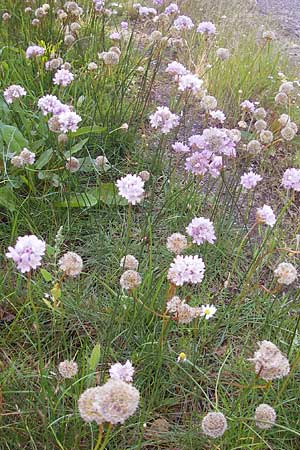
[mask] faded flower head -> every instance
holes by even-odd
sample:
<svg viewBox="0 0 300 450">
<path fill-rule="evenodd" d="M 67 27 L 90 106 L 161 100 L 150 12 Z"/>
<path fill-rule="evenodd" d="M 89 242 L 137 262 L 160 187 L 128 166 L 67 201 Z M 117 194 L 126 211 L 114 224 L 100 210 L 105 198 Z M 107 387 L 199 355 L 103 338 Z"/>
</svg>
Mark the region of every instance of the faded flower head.
<svg viewBox="0 0 300 450">
<path fill-rule="evenodd" d="M 273 227 L 274 226 L 276 222 L 276 218 L 274 213 L 272 209 L 269 205 L 264 205 L 262 208 L 258 208 L 256 214 L 256 219 L 257 223 L 265 224 L 271 226 L 269 227 Z"/>
<path fill-rule="evenodd" d="M 26 148 L 24 148 L 19 155 L 13 157 L 11 161 L 12 164 L 17 167 L 22 167 L 25 165 L 33 165 L 35 161 L 35 153 L 31 152 Z"/>
<path fill-rule="evenodd" d="M 78 366 L 76 362 L 74 361 L 70 361 L 66 360 L 64 361 L 59 363 L 58 368 L 58 370 L 60 374 L 62 377 L 67 379 L 71 378 L 77 374 L 78 370 Z"/>
<path fill-rule="evenodd" d="M 254 417 L 256 422 L 256 426 L 261 429 L 270 429 L 275 424 L 276 418 L 276 413 L 275 411 L 272 407 L 267 404 L 261 404 L 256 408 L 255 412 L 255 416 Z"/>
<path fill-rule="evenodd" d="M 260 141 L 264 144 L 270 144 L 273 140 L 274 137 L 273 134 L 270 130 L 263 130 L 262 132 L 261 130 L 260 137 L 259 135 Z"/>
<path fill-rule="evenodd" d="M 216 52 L 217 57 L 222 61 L 228 60 L 230 56 L 230 52 L 229 49 L 225 48 L 218 48 Z"/>
<path fill-rule="evenodd" d="M 129 254 L 123 257 L 122 258 L 120 262 L 120 266 L 122 269 L 137 270 L 139 263 L 137 259 L 132 255 Z"/>
<path fill-rule="evenodd" d="M 168 134 L 171 130 L 179 125 L 179 116 L 178 116 L 170 111 L 168 107 L 162 106 L 164 107 L 158 107 L 155 113 L 151 114 L 149 118 L 150 118 L 150 123 L 153 129 L 154 128 L 159 130 L 164 134 Z"/>
<path fill-rule="evenodd" d="M 223 435 L 225 432 L 227 428 L 227 422 L 226 418 L 222 413 L 210 412 L 203 419 L 201 425 L 204 434 L 212 438 L 217 438 Z"/>
<path fill-rule="evenodd" d="M 120 284 L 122 288 L 129 291 L 136 288 L 141 285 L 142 279 L 140 275 L 137 271 L 133 270 L 126 270 L 122 275 L 120 279 Z"/>
<path fill-rule="evenodd" d="M 296 191 L 300 192 L 300 169 L 292 168 L 288 168 L 284 173 L 282 180 L 282 185 L 287 189 L 292 189 Z"/>
<path fill-rule="evenodd" d="M 186 228 L 187 234 L 193 239 L 193 243 L 200 245 L 207 241 L 212 244 L 216 239 L 213 223 L 210 220 L 203 217 L 198 218 L 194 218 Z"/>
<path fill-rule="evenodd" d="M 262 177 L 260 175 L 256 174 L 252 171 L 245 173 L 241 176 L 241 180 L 240 183 L 243 187 L 244 189 L 249 190 L 255 187 L 256 187 L 257 183 L 262 180 Z"/>
<path fill-rule="evenodd" d="M 140 395 L 138 390 L 130 384 L 118 379 L 109 379 L 103 386 L 99 387 L 95 393 L 94 406 L 95 410 L 103 417 L 104 421 L 112 424 L 123 423 L 132 415 L 134 414 L 138 407 Z"/>
<path fill-rule="evenodd" d="M 77 158 L 73 157 L 71 157 L 66 161 L 65 166 L 66 168 L 69 172 L 74 173 L 78 171 L 80 167 L 80 162 Z"/>
<path fill-rule="evenodd" d="M 203 34 L 209 35 L 213 35 L 216 34 L 216 26 L 211 22 L 210 21 L 206 22 L 204 21 L 199 24 L 197 28 L 197 32 Z"/>
<path fill-rule="evenodd" d="M 242 110 L 246 111 L 250 113 L 254 113 L 255 109 L 255 104 L 248 100 L 244 100 L 246 101 L 243 101 L 240 105 L 242 109 Z"/>
<path fill-rule="evenodd" d="M 106 421 L 102 415 L 96 407 L 95 398 L 96 400 L 96 393 L 102 388 L 99 386 L 96 387 L 90 388 L 84 391 L 81 395 L 78 401 L 78 407 L 81 418 L 86 422 L 91 422 L 95 421 L 98 425 Z"/>
<path fill-rule="evenodd" d="M 118 186 L 119 195 L 126 199 L 128 203 L 134 205 L 141 202 L 144 196 L 144 182 L 141 177 L 136 175 L 129 174 L 116 181 L 117 188 Z"/>
<path fill-rule="evenodd" d="M 111 365 L 109 372 L 111 379 L 119 380 L 123 381 L 127 383 L 131 383 L 133 380 L 134 368 L 132 364 L 128 359 L 124 365 L 123 366 L 120 362 Z"/>
<path fill-rule="evenodd" d="M 77 253 L 73 252 L 68 252 L 62 256 L 59 260 L 58 263 L 60 270 L 64 272 L 66 276 L 75 277 L 77 276 L 82 272 L 83 268 L 83 263 L 82 259 Z"/>
<path fill-rule="evenodd" d="M 285 141 L 290 141 L 295 137 L 296 133 L 295 129 L 291 126 L 291 123 L 289 123 L 287 127 L 286 125 L 281 131 L 281 135 Z"/>
<path fill-rule="evenodd" d="M 166 312 L 171 313 L 173 317 L 178 323 L 187 324 L 191 322 L 194 319 L 200 316 L 201 310 L 199 307 L 192 307 L 188 305 L 185 301 L 180 299 L 179 297 L 175 296 L 168 301 L 166 307 Z"/>
<path fill-rule="evenodd" d="M 29 272 L 33 269 L 35 269 L 41 265 L 42 257 L 44 256 L 46 248 L 46 243 L 38 238 L 34 235 L 26 235 L 22 237 L 18 237 L 15 247 L 8 247 L 8 251 L 5 257 L 13 259 L 16 265 L 18 270 L 23 273 Z"/>
<path fill-rule="evenodd" d="M 276 39 L 276 35 L 275 32 L 271 31 L 264 31 L 262 35 L 262 38 L 268 41 L 272 41 Z"/>
<path fill-rule="evenodd" d="M 257 140 L 251 140 L 247 145 L 247 151 L 252 154 L 255 155 L 259 154 L 261 152 L 262 148 L 262 147 L 261 143 Z"/>
<path fill-rule="evenodd" d="M 18 85 L 12 85 L 5 89 L 3 94 L 6 102 L 9 104 L 13 103 L 16 100 L 24 96 L 26 96 L 26 91 L 22 86 Z"/>
<path fill-rule="evenodd" d="M 181 286 L 185 283 L 195 284 L 199 283 L 203 280 L 205 268 L 205 265 L 201 257 L 197 255 L 193 256 L 185 256 L 177 255 L 174 259 L 170 266 L 167 277 L 168 281 L 177 286 Z"/>
<path fill-rule="evenodd" d="M 96 157 L 95 162 L 95 166 L 99 169 L 104 169 L 109 166 L 109 161 L 104 155 L 100 155 Z"/>
<path fill-rule="evenodd" d="M 282 284 L 289 285 L 294 282 L 297 278 L 298 274 L 296 269 L 291 263 L 283 262 L 281 262 L 274 271 L 274 274 L 277 278 L 278 283 Z"/>
<path fill-rule="evenodd" d="M 180 254 L 186 249 L 188 244 L 187 239 L 185 236 L 180 233 L 174 233 L 168 237 L 166 246 L 169 251 L 176 254 Z"/>
<path fill-rule="evenodd" d="M 281 352 L 276 345 L 269 341 L 263 340 L 265 341 L 259 342 L 258 341 L 259 349 L 254 353 L 254 357 L 249 361 L 252 361 L 254 365 L 256 374 L 260 376 L 263 380 L 269 381 L 277 378 L 281 378 L 285 376 L 289 373 L 290 369 L 289 363 L 287 359 Z"/>
<path fill-rule="evenodd" d="M 141 177 L 144 182 L 145 182 L 149 181 L 150 177 L 150 173 L 146 170 L 142 170 L 144 171 L 139 172 L 139 176 Z"/>
</svg>

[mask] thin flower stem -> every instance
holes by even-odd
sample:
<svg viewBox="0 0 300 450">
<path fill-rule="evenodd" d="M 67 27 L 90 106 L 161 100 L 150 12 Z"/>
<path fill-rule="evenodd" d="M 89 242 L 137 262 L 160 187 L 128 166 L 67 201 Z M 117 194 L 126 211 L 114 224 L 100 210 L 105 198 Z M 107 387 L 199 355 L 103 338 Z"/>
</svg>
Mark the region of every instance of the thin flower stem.
<svg viewBox="0 0 300 450">
<path fill-rule="evenodd" d="M 101 444 L 103 436 L 103 425 L 101 424 L 99 424 L 99 431 L 98 438 L 96 444 L 94 448 L 94 450 L 98 450 Z"/>
<path fill-rule="evenodd" d="M 107 431 L 102 445 L 100 449 L 101 450 L 105 450 L 106 444 L 108 443 L 110 436 L 113 425 L 110 423 L 109 423 Z M 99 446 L 98 448 L 93 449 L 95 450 L 98 450 Z"/>
</svg>

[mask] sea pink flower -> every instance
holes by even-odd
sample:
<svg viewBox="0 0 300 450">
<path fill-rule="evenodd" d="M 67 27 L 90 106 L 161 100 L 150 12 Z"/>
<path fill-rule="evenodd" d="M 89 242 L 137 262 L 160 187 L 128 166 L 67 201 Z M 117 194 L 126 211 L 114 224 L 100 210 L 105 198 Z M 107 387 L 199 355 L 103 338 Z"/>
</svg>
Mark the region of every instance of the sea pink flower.
<svg viewBox="0 0 300 450">
<path fill-rule="evenodd" d="M 193 243 L 195 243 L 199 245 L 204 243 L 206 241 L 213 244 L 216 239 L 213 223 L 210 220 L 203 217 L 194 218 L 186 228 L 187 234 L 193 239 Z"/>
<path fill-rule="evenodd" d="M 34 235 L 26 235 L 22 237 L 18 237 L 15 247 L 8 247 L 8 251 L 6 254 L 7 258 L 11 258 L 16 264 L 19 271 L 23 273 L 28 272 L 32 269 L 36 269 L 37 267 L 41 265 L 42 256 L 45 254 L 46 244 L 45 242 L 39 239 Z"/>
<path fill-rule="evenodd" d="M 171 61 L 173 62 L 169 63 L 165 71 L 166 72 L 171 75 L 176 76 L 176 77 L 188 74 L 189 72 L 185 67 L 184 65 L 176 61 Z"/>
<path fill-rule="evenodd" d="M 134 205 L 141 202 L 144 196 L 144 182 L 141 177 L 136 175 L 129 174 L 116 181 L 117 188 L 118 186 L 119 195 L 127 199 L 128 203 Z"/>
<path fill-rule="evenodd" d="M 190 152 L 190 148 L 186 145 L 181 142 L 174 142 L 176 143 L 172 144 L 172 149 L 173 149 L 175 153 L 188 153 Z"/>
<path fill-rule="evenodd" d="M 187 30 L 191 30 L 194 26 L 194 24 L 191 18 L 187 16 L 183 15 L 181 15 L 175 20 L 173 24 L 174 28 L 178 30 L 179 31 Z"/>
<path fill-rule="evenodd" d="M 257 183 L 262 180 L 262 177 L 260 175 L 256 174 L 252 171 L 245 173 L 241 176 L 241 180 L 240 183 L 243 187 L 244 189 L 248 190 L 253 188 L 256 187 Z"/>
<path fill-rule="evenodd" d="M 194 94 L 198 94 L 201 90 L 202 89 L 203 81 L 196 75 L 188 73 L 179 77 L 178 88 L 179 91 L 184 92 L 188 91 Z"/>
<path fill-rule="evenodd" d="M 261 223 L 271 226 L 269 227 L 273 227 L 274 226 L 276 222 L 276 218 L 274 213 L 272 209 L 269 205 L 265 205 L 261 208 L 258 208 L 256 213 L 256 217 L 257 223 Z"/>
<path fill-rule="evenodd" d="M 191 156 L 186 159 L 185 165 L 185 169 L 189 172 L 193 173 L 195 175 L 204 175 L 208 170 L 208 168 L 212 154 L 211 152 L 204 151 L 202 152 L 194 152 Z"/>
<path fill-rule="evenodd" d="M 67 111 L 58 115 L 57 117 L 60 127 L 60 131 L 64 133 L 66 133 L 69 131 L 75 132 L 78 128 L 78 123 L 82 120 L 80 116 L 74 112 L 72 111 Z"/>
<path fill-rule="evenodd" d="M 133 381 L 134 368 L 132 364 L 128 359 L 124 365 L 123 365 L 119 362 L 112 365 L 111 366 L 109 370 L 110 378 L 115 379 L 130 383 Z"/>
<path fill-rule="evenodd" d="M 53 83 L 56 85 L 64 86 L 64 87 L 70 84 L 74 79 L 74 75 L 69 70 L 65 69 L 58 69 L 53 78 Z"/>
<path fill-rule="evenodd" d="M 175 14 L 179 14 L 180 11 L 178 5 L 174 3 L 170 3 L 165 9 L 165 14 L 170 15 Z"/>
<path fill-rule="evenodd" d="M 282 180 L 282 185 L 287 189 L 292 189 L 296 191 L 300 191 L 300 169 L 292 168 L 288 168 L 284 173 Z"/>
<path fill-rule="evenodd" d="M 240 104 L 240 105 L 243 110 L 248 112 L 253 113 L 255 111 L 255 107 L 254 103 L 250 102 L 252 101 L 246 100 L 244 101 Z"/>
<path fill-rule="evenodd" d="M 197 32 L 202 34 L 211 35 L 217 34 L 216 33 L 216 27 L 212 22 L 208 21 L 209 22 L 202 22 L 198 25 Z"/>
<path fill-rule="evenodd" d="M 26 96 L 26 91 L 22 86 L 18 85 L 12 85 L 5 89 L 3 94 L 5 99 L 7 103 L 11 104 L 12 103 L 16 100 L 23 96 Z"/>
<path fill-rule="evenodd" d="M 41 110 L 43 114 L 43 115 L 47 115 L 49 113 L 57 115 L 63 112 L 70 110 L 68 106 L 63 104 L 56 96 L 46 94 L 45 96 L 41 97 L 38 101 L 38 106 Z"/>
<path fill-rule="evenodd" d="M 26 51 L 26 57 L 27 59 L 39 56 L 41 56 L 45 53 L 45 49 L 42 47 L 35 45 L 31 45 L 33 46 L 29 46 Z"/>
<path fill-rule="evenodd" d="M 200 283 L 204 277 L 205 265 L 201 257 L 197 255 L 193 256 L 187 256 L 177 255 L 174 259 L 170 266 L 167 277 L 169 281 L 173 284 L 177 286 L 181 286 L 185 283 L 189 283 L 194 284 Z"/>
<path fill-rule="evenodd" d="M 179 125 L 179 116 L 178 116 L 170 111 L 169 108 L 164 106 L 165 107 L 158 107 L 155 113 L 151 114 L 150 117 L 150 123 L 153 128 L 158 129 L 164 134 L 168 134 L 171 130 Z"/>
<path fill-rule="evenodd" d="M 226 117 L 223 111 L 219 110 L 215 110 L 217 111 L 210 111 L 210 116 L 215 120 L 223 124 L 225 122 L 226 118 Z"/>
</svg>

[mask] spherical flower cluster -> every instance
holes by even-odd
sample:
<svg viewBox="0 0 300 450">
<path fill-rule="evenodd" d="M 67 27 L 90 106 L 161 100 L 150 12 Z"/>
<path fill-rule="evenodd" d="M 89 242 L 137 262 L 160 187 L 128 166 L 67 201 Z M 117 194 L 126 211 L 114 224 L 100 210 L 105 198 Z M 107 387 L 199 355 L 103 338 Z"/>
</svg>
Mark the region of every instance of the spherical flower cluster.
<svg viewBox="0 0 300 450">
<path fill-rule="evenodd" d="M 202 22 L 198 25 L 197 30 L 198 33 L 209 35 L 213 35 L 216 34 L 216 27 L 212 22 L 208 21 L 209 22 Z"/>
<path fill-rule="evenodd" d="M 287 359 L 276 346 L 272 342 L 264 340 L 264 341 L 258 343 L 259 349 L 254 353 L 254 357 L 250 359 L 254 364 L 256 374 L 260 376 L 264 380 L 268 381 L 286 376 L 289 373 L 290 369 L 289 363 Z"/>
<path fill-rule="evenodd" d="M 74 79 L 74 75 L 69 70 L 63 69 L 59 69 L 55 74 L 53 78 L 53 83 L 56 85 L 64 86 L 64 87 L 69 85 Z"/>
<path fill-rule="evenodd" d="M 139 6 L 138 10 L 139 14 L 141 17 L 156 16 L 157 14 L 157 10 L 154 8 L 143 6 Z"/>
<path fill-rule="evenodd" d="M 168 281 L 177 286 L 181 286 L 185 283 L 195 284 L 199 283 L 203 280 L 205 268 L 205 265 L 201 257 L 197 255 L 193 256 L 185 256 L 177 255 L 174 259 L 170 266 L 167 277 Z"/>
<path fill-rule="evenodd" d="M 173 25 L 176 30 L 180 31 L 187 30 L 191 30 L 194 26 L 194 24 L 191 18 L 187 16 L 183 15 L 181 15 L 174 21 Z"/>
<path fill-rule="evenodd" d="M 282 92 L 286 94 L 286 95 L 290 95 L 295 90 L 293 82 L 290 82 L 286 81 L 282 83 L 279 88 L 279 92 Z"/>
<path fill-rule="evenodd" d="M 122 275 L 120 279 L 120 284 L 123 290 L 124 289 L 130 291 L 141 285 L 142 279 L 140 275 L 137 271 L 133 270 L 126 270 Z"/>
<path fill-rule="evenodd" d="M 174 318 L 178 323 L 187 324 L 191 322 L 194 319 L 200 316 L 201 309 L 198 307 L 192 307 L 185 303 L 185 301 L 180 299 L 180 298 L 176 296 L 167 302 L 166 308 L 166 312 L 172 314 Z"/>
<path fill-rule="evenodd" d="M 270 144 L 273 140 L 274 138 L 273 133 L 269 130 L 262 130 L 259 136 L 260 141 L 264 144 Z"/>
<path fill-rule="evenodd" d="M 44 256 L 46 248 L 46 243 L 38 238 L 34 235 L 26 235 L 22 237 L 18 237 L 15 247 L 8 247 L 8 251 L 5 257 L 13 259 L 13 260 L 17 266 L 17 269 L 22 273 L 30 272 L 32 268 L 35 269 L 41 265 L 42 257 Z"/>
<path fill-rule="evenodd" d="M 107 65 L 116 65 L 119 63 L 120 55 L 121 54 L 114 50 L 110 50 L 107 52 L 103 52 L 98 54 L 98 57 L 103 60 L 104 64 Z"/>
<path fill-rule="evenodd" d="M 291 263 L 283 262 L 278 265 L 278 267 L 274 270 L 274 274 L 277 278 L 278 283 L 282 284 L 289 285 L 294 282 L 297 278 L 297 270 Z"/>
<path fill-rule="evenodd" d="M 180 12 L 180 11 L 177 4 L 174 3 L 170 3 L 165 9 L 164 13 L 168 15 L 179 14 Z"/>
<path fill-rule="evenodd" d="M 247 151 L 252 154 L 255 155 L 259 154 L 261 152 L 262 148 L 262 147 L 261 143 L 257 140 L 253 139 L 255 140 L 251 140 L 247 145 Z"/>
<path fill-rule="evenodd" d="M 288 168 L 284 173 L 282 180 L 282 185 L 287 189 L 292 189 L 296 191 L 300 192 L 300 169 L 292 168 Z"/>
<path fill-rule="evenodd" d="M 59 125 L 59 131 L 65 133 L 69 131 L 75 132 L 78 128 L 78 123 L 82 120 L 80 116 L 74 112 L 72 111 L 65 111 L 67 112 L 63 112 L 57 116 L 53 116 L 56 117 Z"/>
<path fill-rule="evenodd" d="M 109 167 L 109 161 L 104 155 L 100 155 L 96 157 L 95 162 L 95 166 L 99 169 L 105 169 L 108 165 Z"/>
<path fill-rule="evenodd" d="M 275 424 L 276 418 L 276 413 L 275 411 L 272 407 L 267 404 L 261 404 L 256 408 L 255 412 L 255 416 L 254 417 L 256 422 L 256 426 L 261 429 L 270 429 Z"/>
<path fill-rule="evenodd" d="M 121 258 L 120 265 L 121 269 L 137 270 L 137 269 L 139 265 L 139 261 L 132 255 L 129 254 Z"/>
<path fill-rule="evenodd" d="M 175 153 L 188 153 L 190 152 L 190 148 L 186 145 L 181 142 L 174 142 L 176 143 L 172 144 L 172 149 L 173 149 Z"/>
<path fill-rule="evenodd" d="M 205 150 L 201 152 L 194 152 L 191 156 L 186 159 L 185 165 L 185 169 L 189 172 L 193 173 L 195 175 L 203 175 L 208 172 L 211 176 L 215 178 L 219 176 L 220 171 L 223 167 L 223 161 L 221 156 L 216 156 L 212 154 L 213 153 Z"/>
<path fill-rule="evenodd" d="M 266 129 L 267 128 L 267 124 L 265 120 L 261 119 L 260 119 L 255 122 L 254 126 L 256 130 L 256 131 L 260 132 Z"/>
<path fill-rule="evenodd" d="M 155 113 L 151 114 L 150 117 L 150 123 L 153 128 L 158 129 L 164 134 L 168 134 L 171 130 L 179 125 L 179 116 L 178 116 L 170 111 L 168 107 L 158 107 Z"/>
<path fill-rule="evenodd" d="M 175 77 L 177 77 L 188 74 L 189 72 L 185 67 L 184 65 L 176 61 L 172 61 L 174 62 L 169 63 L 165 71 L 169 74 Z"/>
<path fill-rule="evenodd" d="M 144 182 L 141 177 L 136 175 L 129 174 L 116 181 L 117 188 L 118 186 L 119 195 L 126 199 L 128 203 L 134 205 L 141 202 L 144 196 Z"/>
<path fill-rule="evenodd" d="M 66 162 L 65 166 L 67 170 L 71 173 L 73 173 L 77 172 L 80 168 L 80 161 L 75 157 L 70 157 Z"/>
<path fill-rule="evenodd" d="M 188 244 L 187 239 L 185 236 L 180 233 L 174 233 L 168 237 L 166 246 L 169 251 L 176 254 L 180 254 L 186 249 Z"/>
<path fill-rule="evenodd" d="M 287 94 L 283 92 L 279 92 L 275 97 L 275 103 L 281 105 L 286 105 L 288 102 L 288 98 Z"/>
<path fill-rule="evenodd" d="M 222 413 L 210 412 L 203 419 L 201 425 L 204 434 L 212 438 L 217 438 L 223 435 L 225 432 L 227 428 L 227 422 L 226 418 Z"/>
<path fill-rule="evenodd" d="M 26 148 L 24 148 L 19 155 L 14 156 L 11 160 L 12 165 L 19 168 L 24 166 L 25 165 L 33 165 L 35 161 L 35 153 L 31 152 Z"/>
<path fill-rule="evenodd" d="M 186 228 L 187 234 L 193 239 L 193 243 L 200 245 L 207 241 L 212 244 L 213 244 L 216 239 L 213 223 L 210 220 L 203 217 L 194 218 Z"/>
<path fill-rule="evenodd" d="M 81 395 L 78 401 L 78 407 L 81 418 L 86 422 L 91 422 L 95 421 L 98 424 L 102 424 L 105 420 L 101 413 L 96 408 L 95 400 L 96 394 L 102 387 L 98 386 L 96 387 L 90 388 L 84 391 Z"/>
<path fill-rule="evenodd" d="M 74 361 L 70 361 L 66 360 L 64 361 L 59 363 L 58 368 L 58 370 L 60 374 L 63 378 L 69 379 L 76 375 L 78 371 L 78 366 L 76 362 Z"/>
<path fill-rule="evenodd" d="M 217 309 L 214 305 L 205 304 L 207 305 L 202 305 L 201 308 L 200 317 L 205 317 L 206 320 L 210 319 L 216 313 Z"/>
<path fill-rule="evenodd" d="M 77 253 L 73 252 L 68 252 L 62 256 L 59 260 L 58 263 L 60 270 L 64 272 L 64 274 L 71 277 L 75 277 L 77 276 L 82 272 L 83 268 L 83 263 L 82 259 Z"/>
<path fill-rule="evenodd" d="M 145 182 L 149 181 L 150 177 L 150 173 L 146 170 L 142 170 L 144 171 L 139 172 L 139 175 L 144 182 Z"/>
<path fill-rule="evenodd" d="M 226 117 L 223 111 L 219 110 L 215 110 L 217 111 L 210 111 L 210 116 L 215 120 L 221 123 L 222 125 L 225 122 L 226 118 Z"/>
<path fill-rule="evenodd" d="M 256 174 L 252 171 L 251 171 L 247 173 L 244 173 L 241 177 L 240 183 L 244 189 L 249 190 L 255 187 L 256 187 L 257 183 L 262 180 L 262 177 L 260 175 Z"/>
<path fill-rule="evenodd" d="M 217 107 L 217 99 L 213 96 L 209 95 L 205 95 L 201 101 L 200 104 L 201 108 L 202 108 L 206 111 L 210 111 L 216 109 Z"/>
<path fill-rule="evenodd" d="M 271 226 L 269 227 L 273 227 L 274 226 L 276 222 L 276 218 L 274 213 L 272 209 L 269 205 L 264 205 L 262 208 L 258 208 L 256 214 L 256 219 L 257 223 L 265 224 Z"/>
<path fill-rule="evenodd" d="M 254 113 L 255 109 L 255 104 L 248 100 L 244 100 L 246 101 L 243 101 L 240 105 L 243 110 L 248 112 L 250 113 Z"/>
<path fill-rule="evenodd" d="M 297 132 L 291 125 L 290 123 L 288 126 L 284 127 L 281 131 L 281 135 L 285 141 L 291 141 L 295 136 Z"/>
<path fill-rule="evenodd" d="M 127 383 L 131 383 L 133 380 L 134 368 L 132 364 L 128 359 L 124 365 L 123 366 L 120 362 L 111 365 L 109 372 L 111 379 L 119 380 L 123 381 Z"/>
<path fill-rule="evenodd" d="M 230 57 L 230 53 L 229 49 L 225 48 L 218 48 L 216 52 L 217 57 L 222 61 L 228 60 Z"/>
<path fill-rule="evenodd" d="M 6 102 L 9 104 L 13 103 L 16 100 L 24 96 L 26 96 L 26 91 L 22 86 L 18 85 L 12 85 L 5 89 L 3 94 Z"/>
<path fill-rule="evenodd" d="M 135 413 L 139 403 L 139 391 L 130 384 L 118 379 L 109 379 L 103 386 L 99 387 L 95 393 L 93 405 L 95 409 L 103 418 L 103 422 L 107 422 L 112 424 L 123 423 L 132 415 Z"/>
<path fill-rule="evenodd" d="M 256 109 L 255 108 L 254 115 L 255 119 L 257 120 L 264 119 L 267 115 L 267 113 L 265 109 L 261 107 L 260 107 Z"/>
<path fill-rule="evenodd" d="M 63 104 L 56 96 L 47 94 L 39 99 L 38 102 L 38 106 L 41 110 L 43 114 L 44 115 L 51 114 L 58 115 L 63 112 L 69 111 L 70 110 L 69 106 Z"/>
<path fill-rule="evenodd" d="M 179 79 L 178 86 L 178 90 L 182 92 L 186 92 L 187 91 L 192 93 L 195 95 L 200 93 L 202 89 L 203 81 L 204 80 L 199 79 L 197 75 L 192 74 L 188 73 L 188 74 L 180 76 Z"/>
<path fill-rule="evenodd" d="M 192 149 L 197 149 L 211 152 L 215 154 L 224 155 L 230 157 L 236 157 L 236 151 L 235 149 L 236 145 L 232 138 L 232 135 L 230 134 L 230 130 L 211 127 L 204 130 L 202 135 L 194 135 L 189 138 L 189 144 Z"/>
<path fill-rule="evenodd" d="M 45 49 L 42 47 L 35 45 L 31 45 L 33 46 L 29 46 L 26 51 L 26 57 L 27 59 L 39 56 L 41 56 L 45 53 Z"/>
</svg>

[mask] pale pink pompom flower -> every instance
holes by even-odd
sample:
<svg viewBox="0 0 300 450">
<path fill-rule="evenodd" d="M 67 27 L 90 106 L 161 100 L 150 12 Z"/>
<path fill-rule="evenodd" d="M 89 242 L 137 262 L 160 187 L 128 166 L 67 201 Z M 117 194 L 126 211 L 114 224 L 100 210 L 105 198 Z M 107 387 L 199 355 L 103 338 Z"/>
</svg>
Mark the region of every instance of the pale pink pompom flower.
<svg viewBox="0 0 300 450">
<path fill-rule="evenodd" d="M 282 180 L 282 185 L 287 189 L 292 189 L 299 192 L 300 190 L 300 169 L 292 168 L 288 168 L 284 173 Z"/>
<path fill-rule="evenodd" d="M 12 85 L 10 86 L 4 90 L 3 96 L 4 96 L 6 102 L 9 104 L 13 103 L 13 102 L 21 97 L 26 96 L 26 91 L 22 86 L 18 85 Z"/>
<path fill-rule="evenodd" d="M 274 213 L 272 209 L 269 205 L 265 205 L 261 208 L 258 208 L 256 214 L 256 219 L 257 223 L 260 223 L 268 225 L 271 227 L 273 227 L 274 226 L 276 222 L 276 218 Z"/>
<path fill-rule="evenodd" d="M 26 57 L 27 59 L 39 56 L 41 56 L 45 53 L 45 49 L 42 47 L 35 45 L 31 45 L 33 46 L 29 46 L 26 51 Z"/>
<path fill-rule="evenodd" d="M 55 74 L 53 78 L 53 83 L 56 85 L 64 86 L 65 87 L 69 85 L 74 79 L 74 75 L 69 70 L 63 69 L 59 69 Z"/>
<path fill-rule="evenodd" d="M 193 239 L 193 243 L 195 243 L 199 245 L 204 243 L 206 241 L 212 244 L 216 239 L 213 223 L 210 220 L 203 217 L 194 218 L 186 228 L 187 234 Z"/>
<path fill-rule="evenodd" d="M 162 106 L 164 107 L 158 107 L 156 111 L 152 114 L 150 116 L 150 121 L 151 127 L 159 130 L 164 134 L 168 134 L 171 130 L 179 125 L 179 118 L 176 114 L 172 113 L 168 107 Z"/>
<path fill-rule="evenodd" d="M 174 259 L 170 266 L 167 277 L 169 281 L 173 284 L 177 286 L 181 286 L 185 283 L 196 284 L 201 282 L 204 276 L 205 266 L 202 258 L 197 255 L 193 256 L 187 256 L 177 255 Z"/>
<path fill-rule="evenodd" d="M 262 180 L 262 177 L 260 175 L 256 174 L 252 171 L 245 173 L 241 176 L 240 184 L 243 186 L 244 189 L 249 190 L 255 187 L 256 187 L 257 183 Z"/>
<path fill-rule="evenodd" d="M 125 382 L 130 383 L 133 381 L 133 375 L 135 370 L 132 364 L 128 359 L 124 365 L 122 365 L 122 364 L 118 362 L 119 363 L 112 364 L 109 370 L 110 377 L 113 379 L 120 380 Z"/>
<path fill-rule="evenodd" d="M 78 128 L 78 123 L 82 120 L 80 116 L 74 112 L 72 111 L 67 111 L 53 117 L 57 117 L 57 119 L 60 129 L 61 132 L 66 133 L 69 131 L 75 132 Z"/>
<path fill-rule="evenodd" d="M 140 176 L 136 175 L 129 174 L 116 181 L 117 188 L 118 186 L 119 195 L 126 199 L 128 203 L 134 205 L 141 202 L 144 196 L 144 182 Z"/>
<path fill-rule="evenodd" d="M 35 269 L 41 265 L 42 257 L 44 256 L 46 248 L 46 243 L 38 238 L 34 235 L 26 235 L 22 237 L 18 237 L 15 247 L 8 247 L 8 251 L 5 257 L 13 259 L 16 265 L 18 270 L 22 273 L 30 272 L 32 268 Z"/>
</svg>

